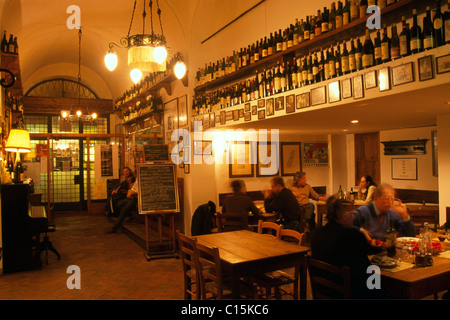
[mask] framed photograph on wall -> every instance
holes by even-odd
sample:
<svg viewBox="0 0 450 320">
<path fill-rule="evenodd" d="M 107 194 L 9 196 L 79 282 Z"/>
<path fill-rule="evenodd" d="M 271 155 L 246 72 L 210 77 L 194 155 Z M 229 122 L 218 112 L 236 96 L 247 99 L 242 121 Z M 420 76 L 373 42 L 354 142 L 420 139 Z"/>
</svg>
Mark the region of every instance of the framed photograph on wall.
<svg viewBox="0 0 450 320">
<path fill-rule="evenodd" d="M 274 176 L 279 175 L 279 142 L 258 142 L 257 157 L 256 176 L 259 177 Z"/>
<path fill-rule="evenodd" d="M 165 140 L 167 144 L 170 141 L 172 132 L 177 129 L 178 129 L 178 98 L 176 98 L 170 101 L 169 101 L 164 104 L 164 120 Z"/>
<path fill-rule="evenodd" d="M 275 109 L 276 111 L 281 110 L 285 109 L 284 108 L 284 96 L 279 97 L 275 98 Z"/>
<path fill-rule="evenodd" d="M 188 125 L 188 118 L 187 99 L 187 95 L 181 96 L 183 97 L 178 98 L 178 124 L 179 128 L 182 128 Z"/>
<path fill-rule="evenodd" d="M 378 73 L 379 86 L 379 90 L 381 91 L 385 91 L 390 90 L 390 80 L 389 67 L 385 67 L 385 68 L 380 69 Z"/>
<path fill-rule="evenodd" d="M 266 115 L 269 116 L 274 115 L 274 110 L 273 99 L 269 99 L 266 104 Z M 262 111 L 264 110 L 259 110 Z"/>
<path fill-rule="evenodd" d="M 212 155 L 212 141 L 198 140 L 194 140 L 194 155 Z"/>
<path fill-rule="evenodd" d="M 433 79 L 434 76 L 433 71 L 433 60 L 431 55 L 428 55 L 418 59 L 418 63 L 419 79 L 420 81 L 424 81 L 428 80 Z"/>
<path fill-rule="evenodd" d="M 413 70 L 413 64 L 414 63 L 411 62 L 404 64 L 392 68 L 392 86 L 396 86 L 412 82 L 414 81 Z"/>
<path fill-rule="evenodd" d="M 340 84 L 339 80 L 338 80 L 328 84 L 328 91 L 329 99 L 329 103 L 337 102 L 341 100 Z"/>
<path fill-rule="evenodd" d="M 261 100 L 258 100 L 257 104 L 258 108 L 264 108 L 266 103 L 264 99 L 259 99 Z"/>
<path fill-rule="evenodd" d="M 418 176 L 417 167 L 417 158 L 391 158 L 392 176 L 392 180 L 417 180 L 417 174 Z"/>
<path fill-rule="evenodd" d="M 377 85 L 376 70 L 372 70 L 364 74 L 364 88 L 367 89 L 375 88 Z"/>
<path fill-rule="evenodd" d="M 308 92 L 304 92 L 306 93 L 298 94 L 296 97 L 296 108 L 298 109 L 305 108 L 310 106 L 310 93 Z"/>
<path fill-rule="evenodd" d="M 326 90 L 325 86 L 320 86 L 322 87 L 315 88 L 311 90 L 311 104 L 312 106 L 326 103 Z"/>
<path fill-rule="evenodd" d="M 286 96 L 286 114 L 295 112 L 295 95 L 293 94 Z"/>
<path fill-rule="evenodd" d="M 255 143 L 251 143 L 247 141 L 236 141 L 231 143 L 229 149 L 229 178 L 254 177 L 254 164 L 256 160 L 255 147 Z"/>
<path fill-rule="evenodd" d="M 281 142 L 280 160 L 281 162 L 281 176 L 292 176 L 297 172 L 301 171 L 302 167 L 301 160 L 301 142 Z"/>
<path fill-rule="evenodd" d="M 446 54 L 448 55 L 437 57 L 436 60 L 436 73 L 439 74 L 450 72 L 450 54 Z"/>
<path fill-rule="evenodd" d="M 265 119 L 265 110 L 258 110 L 258 120 L 262 120 Z"/>
<path fill-rule="evenodd" d="M 342 80 L 341 84 L 342 86 L 342 98 L 345 99 L 352 97 L 352 88 L 351 79 L 349 78 L 347 79 Z"/>
<path fill-rule="evenodd" d="M 353 93 L 354 99 L 359 99 L 364 97 L 363 81 L 363 77 L 362 75 L 358 75 L 354 77 L 353 78 Z"/>
</svg>

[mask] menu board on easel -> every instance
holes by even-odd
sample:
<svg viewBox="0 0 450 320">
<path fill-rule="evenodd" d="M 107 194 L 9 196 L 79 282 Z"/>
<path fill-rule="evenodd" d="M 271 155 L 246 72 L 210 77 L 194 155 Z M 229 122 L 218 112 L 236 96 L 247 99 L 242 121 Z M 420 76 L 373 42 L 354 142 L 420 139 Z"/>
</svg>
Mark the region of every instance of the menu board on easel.
<svg viewBox="0 0 450 320">
<path fill-rule="evenodd" d="M 179 199 L 176 175 L 176 169 L 174 164 L 140 164 L 137 171 L 139 181 L 138 202 L 139 214 L 154 214 L 179 212 Z"/>
<path fill-rule="evenodd" d="M 160 144 L 145 144 L 144 146 L 143 144 L 144 154 L 144 161 L 146 162 L 163 161 L 167 161 L 169 160 L 169 156 L 168 145 Z"/>
</svg>

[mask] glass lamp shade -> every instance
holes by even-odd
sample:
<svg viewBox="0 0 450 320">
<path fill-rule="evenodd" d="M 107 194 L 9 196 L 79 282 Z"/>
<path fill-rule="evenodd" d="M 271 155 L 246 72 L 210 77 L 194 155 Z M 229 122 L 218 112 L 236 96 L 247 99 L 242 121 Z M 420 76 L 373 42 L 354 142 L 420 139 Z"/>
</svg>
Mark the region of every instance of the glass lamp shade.
<svg viewBox="0 0 450 320">
<path fill-rule="evenodd" d="M 131 78 L 134 83 L 136 84 L 141 80 L 142 76 L 142 72 L 138 69 L 133 69 L 132 71 L 131 69 L 130 76 Z"/>
<path fill-rule="evenodd" d="M 130 68 L 137 69 L 148 72 L 163 72 L 167 69 L 165 64 L 159 64 L 154 58 L 154 52 L 155 48 L 147 45 L 148 46 L 133 46 L 128 49 L 128 65 Z"/>
<path fill-rule="evenodd" d="M 11 152 L 27 153 L 31 152 L 31 148 L 30 137 L 28 130 L 20 129 L 12 129 L 10 132 L 6 143 L 5 150 Z"/>
<path fill-rule="evenodd" d="M 108 52 L 105 56 L 104 60 L 105 64 L 108 69 L 108 70 L 113 71 L 116 67 L 118 63 L 118 59 L 117 55 L 113 52 Z"/>
<path fill-rule="evenodd" d="M 153 52 L 153 56 L 156 62 L 160 64 L 163 64 L 167 57 L 167 51 L 164 46 L 159 46 L 155 48 Z"/>
<path fill-rule="evenodd" d="M 178 79 L 182 79 L 185 76 L 186 72 L 186 66 L 184 62 L 180 61 L 175 64 L 174 69 L 175 74 Z"/>
</svg>

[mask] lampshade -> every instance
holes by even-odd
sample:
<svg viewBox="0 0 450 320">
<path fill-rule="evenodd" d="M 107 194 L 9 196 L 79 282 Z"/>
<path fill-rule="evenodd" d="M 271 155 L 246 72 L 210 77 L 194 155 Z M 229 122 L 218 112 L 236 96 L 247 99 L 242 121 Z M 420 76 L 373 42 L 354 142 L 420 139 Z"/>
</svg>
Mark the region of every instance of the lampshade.
<svg viewBox="0 0 450 320">
<path fill-rule="evenodd" d="M 28 131 L 23 129 L 12 129 L 10 132 L 6 143 L 5 150 L 11 152 L 27 153 L 31 152 L 31 149 L 30 136 Z"/>
<path fill-rule="evenodd" d="M 182 79 L 185 76 L 186 72 L 186 66 L 183 61 L 180 61 L 175 64 L 174 69 L 175 74 L 178 79 Z"/>
<path fill-rule="evenodd" d="M 118 58 L 115 52 L 109 52 L 105 55 L 105 59 L 104 59 L 106 67 L 111 71 L 113 71 L 116 67 L 118 63 Z"/>
<path fill-rule="evenodd" d="M 130 76 L 131 78 L 134 83 L 136 84 L 141 80 L 142 76 L 142 72 L 138 69 L 133 69 L 132 71 L 131 69 Z"/>
<path fill-rule="evenodd" d="M 143 46 L 133 46 L 128 49 L 128 65 L 130 68 L 137 69 L 148 72 L 163 72 L 167 69 L 165 63 L 159 64 L 154 58 L 154 47 L 147 45 Z"/>
</svg>

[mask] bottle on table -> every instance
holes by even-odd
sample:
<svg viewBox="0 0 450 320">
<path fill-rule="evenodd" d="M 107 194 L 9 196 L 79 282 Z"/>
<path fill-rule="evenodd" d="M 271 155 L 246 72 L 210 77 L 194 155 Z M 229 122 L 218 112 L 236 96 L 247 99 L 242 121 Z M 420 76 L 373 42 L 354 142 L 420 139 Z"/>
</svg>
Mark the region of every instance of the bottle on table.
<svg viewBox="0 0 450 320">
<path fill-rule="evenodd" d="M 394 227 L 394 221 L 391 219 L 389 222 L 389 226 L 387 230 L 386 231 L 386 246 L 387 254 L 390 258 L 391 257 L 395 256 L 396 252 L 396 231 Z"/>
</svg>

